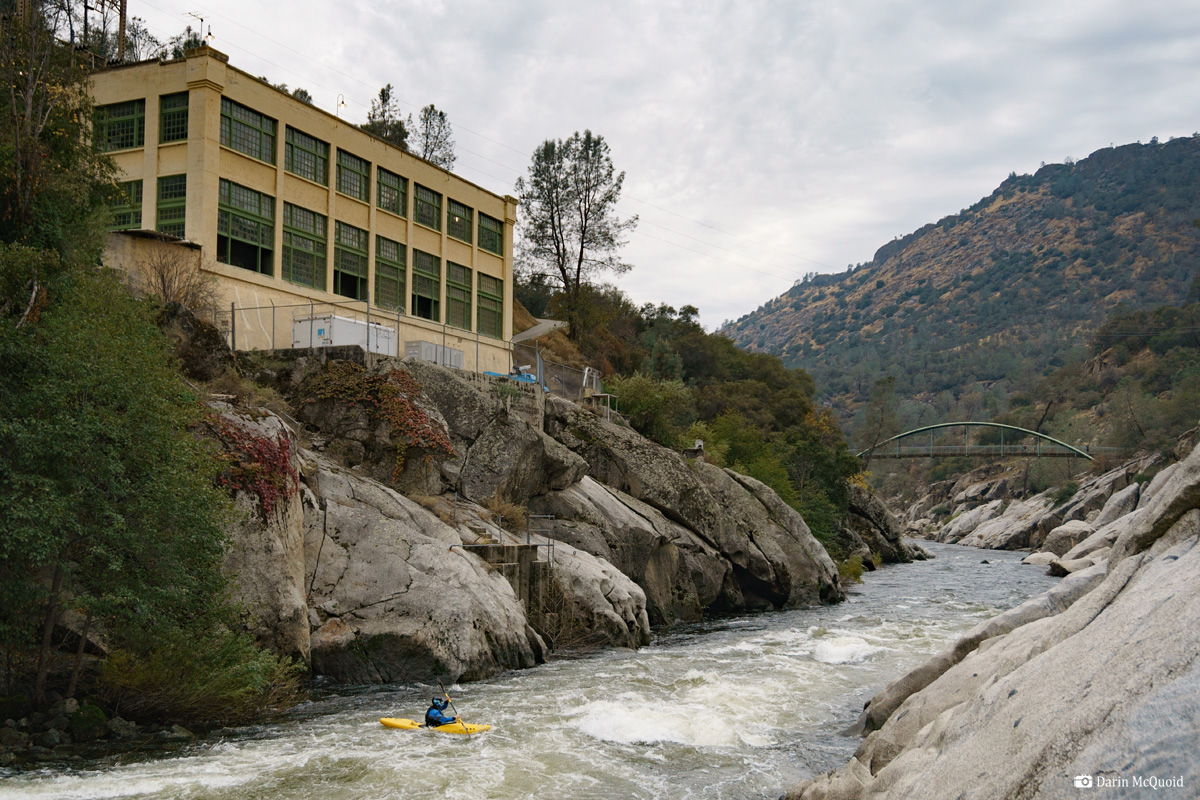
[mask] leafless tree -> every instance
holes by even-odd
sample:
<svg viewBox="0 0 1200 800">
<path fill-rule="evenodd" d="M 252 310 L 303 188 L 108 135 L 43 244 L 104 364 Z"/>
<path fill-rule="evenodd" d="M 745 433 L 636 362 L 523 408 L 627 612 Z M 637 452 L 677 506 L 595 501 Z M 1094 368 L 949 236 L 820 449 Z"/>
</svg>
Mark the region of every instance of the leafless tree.
<svg viewBox="0 0 1200 800">
<path fill-rule="evenodd" d="M 199 258 L 192 258 L 191 250 L 186 252 L 177 247 L 159 248 L 137 260 L 137 266 L 139 281 L 135 288 L 146 294 L 156 296 L 163 304 L 178 303 L 196 313 L 213 307 L 217 299 L 216 279 L 211 275 L 200 270 Z"/>
</svg>

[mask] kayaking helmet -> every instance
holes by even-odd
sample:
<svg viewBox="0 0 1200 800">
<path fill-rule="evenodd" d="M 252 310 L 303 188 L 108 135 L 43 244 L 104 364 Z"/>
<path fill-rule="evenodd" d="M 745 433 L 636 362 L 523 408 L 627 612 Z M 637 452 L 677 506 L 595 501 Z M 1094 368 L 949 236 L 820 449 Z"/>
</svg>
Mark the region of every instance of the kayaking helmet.
<svg viewBox="0 0 1200 800">
<path fill-rule="evenodd" d="M 432 706 L 440 711 L 445 709 L 447 705 L 447 701 L 445 699 L 437 697 L 432 698 Z"/>
</svg>

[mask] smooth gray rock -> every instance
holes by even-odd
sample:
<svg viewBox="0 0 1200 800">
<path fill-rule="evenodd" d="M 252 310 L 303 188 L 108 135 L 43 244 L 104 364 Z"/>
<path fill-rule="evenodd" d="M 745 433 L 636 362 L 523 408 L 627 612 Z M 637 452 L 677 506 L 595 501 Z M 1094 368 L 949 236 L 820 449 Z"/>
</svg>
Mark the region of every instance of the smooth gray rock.
<svg viewBox="0 0 1200 800">
<path fill-rule="evenodd" d="M 982 524 L 999 516 L 1002 512 L 1004 500 L 998 499 L 975 507 L 968 510 L 959 515 L 942 527 L 934 537 L 938 542 L 956 543 L 974 531 Z"/>
<path fill-rule="evenodd" d="M 306 573 L 312 586 L 312 605 L 330 615 L 312 635 L 312 665 L 314 672 L 346 683 L 381 683 L 444 679 L 478 679 L 508 669 L 532 666 L 544 659 L 545 645 L 529 626 L 524 609 L 507 580 L 479 558 L 462 549 L 460 535 L 433 513 L 387 487 L 322 462 L 313 489 L 320 506 L 305 508 Z"/>
<path fill-rule="evenodd" d="M 879 728 L 865 739 L 848 768 L 794 788 L 787 797 L 894 798 L 1028 797 L 1078 798 L 1072 776 L 1181 778 L 1185 788 L 1200 785 L 1200 762 L 1194 757 L 1196 722 L 1200 717 L 1200 635 L 1190 622 L 1200 615 L 1200 453 L 1190 455 L 1142 513 L 1128 515 L 1107 561 L 1071 575 L 1043 598 L 1086 580 L 1089 585 L 1060 613 L 1022 622 L 1003 635 L 992 637 L 942 671 L 943 655 L 886 689 L 867 706 Z M 912 675 L 934 676 L 932 680 L 915 681 Z"/>
<path fill-rule="evenodd" d="M 1060 523 L 1061 519 L 1054 511 L 1054 503 L 1047 493 L 1043 493 L 1021 501 L 1014 501 L 998 516 L 979 525 L 968 535 L 957 543 L 989 549 L 1019 549 L 1039 546 L 1041 540 L 1048 531 Z"/>
<path fill-rule="evenodd" d="M 281 654 L 309 660 L 310 642 L 304 586 L 304 517 L 298 476 L 290 496 L 280 502 L 267 514 L 258 499 L 239 492 L 236 501 L 241 516 L 230 530 L 230 547 L 224 560 L 224 569 L 232 578 L 234 599 L 244 608 L 242 621 L 259 643 Z M 239 429 L 290 449 L 292 469 L 300 471 L 299 451 L 294 436 L 279 417 L 264 410 L 253 416 L 237 412 L 223 405 L 222 418 Z"/>
<path fill-rule="evenodd" d="M 1129 485 L 1109 497 L 1098 516 L 1090 522 L 1096 530 L 1134 511 L 1137 507 L 1141 491 L 1141 484 L 1131 483 Z"/>
<path fill-rule="evenodd" d="M 1091 524 L 1082 520 L 1071 520 L 1051 530 L 1046 537 L 1041 547 L 1043 551 L 1053 553 L 1060 557 L 1081 541 L 1083 541 L 1095 531 L 1095 527 Z"/>
<path fill-rule="evenodd" d="M 878 497 L 859 485 L 850 483 L 850 523 L 855 531 L 873 553 L 881 556 L 884 563 L 910 563 L 917 554 L 904 540 L 904 529 L 896 517 L 883 503 Z"/>
<path fill-rule="evenodd" d="M 1031 554 L 1022 559 L 1020 563 L 1026 565 L 1045 566 L 1059 559 L 1059 556 L 1054 553 L 1045 551 Z"/>
</svg>

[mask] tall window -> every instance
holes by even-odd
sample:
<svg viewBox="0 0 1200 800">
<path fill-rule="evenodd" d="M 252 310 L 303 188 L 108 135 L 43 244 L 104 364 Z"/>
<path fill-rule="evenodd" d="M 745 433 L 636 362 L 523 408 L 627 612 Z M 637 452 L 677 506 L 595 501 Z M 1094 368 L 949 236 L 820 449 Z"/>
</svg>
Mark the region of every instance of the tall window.
<svg viewBox="0 0 1200 800">
<path fill-rule="evenodd" d="M 449 198 L 448 205 L 448 214 L 447 231 L 449 235 L 468 243 L 472 243 L 472 209 Z"/>
<path fill-rule="evenodd" d="M 471 305 L 471 284 L 472 270 L 466 267 L 452 262 L 448 262 L 447 269 L 447 287 L 446 291 L 447 307 L 446 321 L 449 325 L 467 330 L 471 329 L 470 319 Z"/>
<path fill-rule="evenodd" d="M 161 96 L 159 103 L 160 114 L 159 131 L 159 143 L 166 143 L 184 141 L 188 138 L 188 116 L 189 96 L 187 92 Z"/>
<path fill-rule="evenodd" d="M 329 144 L 291 127 L 287 125 L 285 136 L 285 170 L 326 186 L 328 186 Z"/>
<path fill-rule="evenodd" d="M 325 286 L 325 274 L 327 259 L 327 220 L 325 216 L 285 202 L 283 218 L 283 242 L 282 277 L 291 282 L 323 290 Z"/>
<path fill-rule="evenodd" d="M 406 269 L 406 247 L 401 243 L 376 235 L 375 269 L 375 302 L 377 306 L 404 313 Z"/>
<path fill-rule="evenodd" d="M 377 203 L 378 207 L 400 216 L 407 216 L 407 179 L 380 168 L 377 172 Z"/>
<path fill-rule="evenodd" d="M 411 313 L 415 316 L 435 321 L 440 321 L 440 298 L 441 260 L 436 256 L 414 249 L 413 281 L 411 305 Z"/>
<path fill-rule="evenodd" d="M 220 139 L 221 144 L 260 160 L 274 164 L 277 126 L 276 121 L 249 108 L 222 97 L 221 108 Z"/>
<path fill-rule="evenodd" d="M 337 154 L 337 191 L 367 202 L 369 195 L 369 181 L 370 167 L 369 162 L 340 149 Z"/>
<path fill-rule="evenodd" d="M 119 196 L 112 206 L 113 219 L 109 226 L 109 230 L 141 229 L 142 215 L 143 185 L 141 180 L 118 183 Z"/>
<path fill-rule="evenodd" d="M 268 275 L 273 275 L 274 218 L 275 198 L 221 178 L 219 186 L 217 261 Z"/>
<path fill-rule="evenodd" d="M 479 247 L 490 252 L 503 256 L 503 225 L 501 221 L 481 213 L 479 217 L 478 229 L 479 233 Z"/>
<path fill-rule="evenodd" d="M 102 151 L 112 151 L 144 146 L 145 118 L 145 99 L 140 99 L 97 107 L 93 119 L 93 141 L 96 149 Z"/>
<path fill-rule="evenodd" d="M 368 231 L 337 221 L 335 221 L 335 238 L 334 293 L 357 300 L 366 300 L 368 296 Z"/>
<path fill-rule="evenodd" d="M 415 203 L 414 216 L 416 222 L 436 230 L 441 230 L 441 215 L 442 195 L 417 184 L 415 188 Z"/>
<path fill-rule="evenodd" d="M 477 312 L 477 331 L 490 337 L 501 338 L 503 334 L 503 281 L 488 275 L 479 274 L 478 279 Z"/>
<path fill-rule="evenodd" d="M 180 238 L 185 236 L 186 192 L 186 174 L 172 176 L 160 177 L 158 182 L 156 230 Z"/>
</svg>

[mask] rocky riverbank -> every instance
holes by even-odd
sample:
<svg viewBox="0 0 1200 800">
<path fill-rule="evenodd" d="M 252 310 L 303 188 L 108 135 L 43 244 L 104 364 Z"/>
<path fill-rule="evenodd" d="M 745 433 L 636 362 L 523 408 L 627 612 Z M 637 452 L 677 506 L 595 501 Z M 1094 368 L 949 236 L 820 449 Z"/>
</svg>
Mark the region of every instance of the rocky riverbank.
<svg viewBox="0 0 1200 800">
<path fill-rule="evenodd" d="M 1065 561 L 1088 560 L 1055 589 L 977 627 L 935 658 L 891 684 L 871 700 L 860 717 L 859 728 L 866 737 L 847 767 L 791 789 L 787 798 L 851 800 L 855 798 L 1077 797 L 1080 785 L 1119 787 L 1138 797 L 1162 789 L 1164 796 L 1194 796 L 1200 784 L 1200 764 L 1194 756 L 1200 713 L 1200 515 L 1200 452 L 1199 448 L 1134 493 L 1112 472 L 1086 490 L 1095 511 L 1092 523 L 1112 518 L 1062 554 Z M 1060 535 L 1068 543 L 1084 533 Z"/>
<path fill-rule="evenodd" d="M 0 767 L 20 761 L 26 762 L 61 761 L 94 756 L 98 749 L 116 745 L 124 749 L 134 749 L 139 742 L 154 746 L 195 741 L 196 735 L 179 725 L 140 725 L 116 715 L 110 717 L 98 706 L 71 698 L 65 699 L 57 698 L 45 712 L 34 711 L 17 719 L 7 718 L 0 728 Z"/>
<path fill-rule="evenodd" d="M 369 683 L 472 679 L 542 663 L 553 648 L 574 645 L 635 648 L 649 641 L 651 625 L 700 620 L 705 614 L 838 602 L 843 596 L 836 567 L 800 516 L 760 482 L 663 448 L 583 407 L 543 394 L 539 387 L 452 370 L 417 361 L 380 359 L 356 352 L 275 355 L 254 376 L 289 399 L 296 419 L 232 405 L 218 406 L 228 425 L 290 453 L 299 489 L 267 507 L 250 492 L 238 496 L 246 513 L 227 563 L 258 640 L 307 660 L 314 673 L 336 682 Z M 909 560 L 898 523 L 861 497 L 860 542 L 891 560 Z"/>
</svg>

